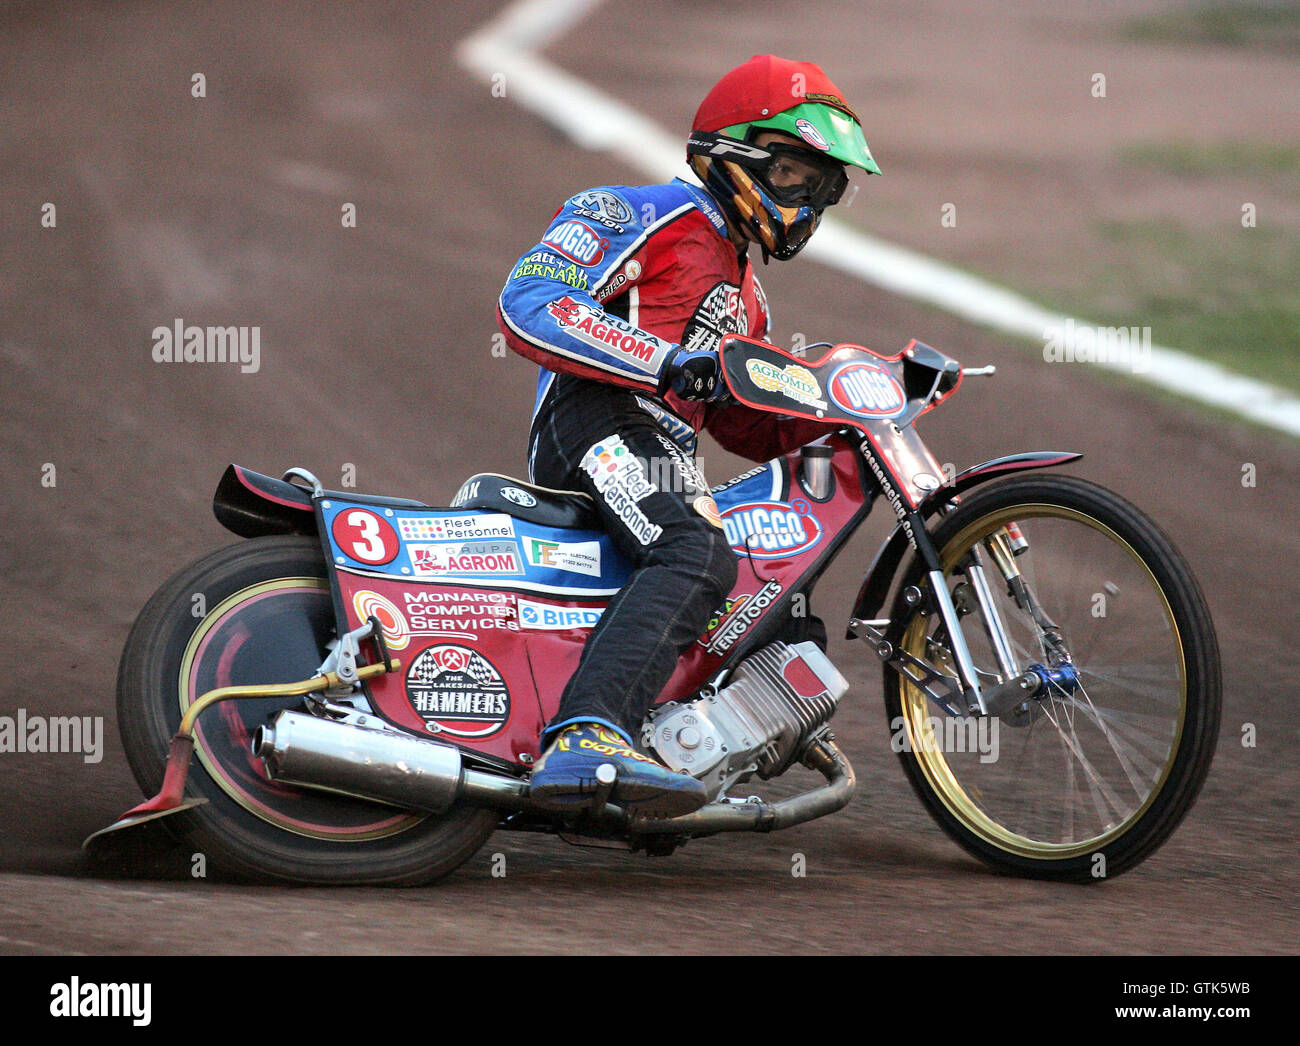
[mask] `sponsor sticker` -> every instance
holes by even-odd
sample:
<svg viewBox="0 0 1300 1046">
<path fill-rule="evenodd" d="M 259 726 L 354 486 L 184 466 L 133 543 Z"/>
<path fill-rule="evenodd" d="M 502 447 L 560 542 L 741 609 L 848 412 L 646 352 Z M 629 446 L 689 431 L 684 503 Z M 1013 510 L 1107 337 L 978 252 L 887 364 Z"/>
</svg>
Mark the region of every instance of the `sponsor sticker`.
<svg viewBox="0 0 1300 1046">
<path fill-rule="evenodd" d="M 711 198 L 701 192 L 695 192 L 693 196 L 697 205 L 701 209 L 713 226 L 721 232 L 726 229 L 726 221 L 724 216 L 713 203 Z"/>
<path fill-rule="evenodd" d="M 681 447 L 684 453 L 693 453 L 697 440 L 697 433 L 689 423 L 652 401 L 640 396 L 636 396 L 636 401 L 660 426 L 677 445 Z"/>
<path fill-rule="evenodd" d="M 646 477 L 641 463 L 628 449 L 619 435 L 613 434 L 588 449 L 581 462 L 581 467 L 591 476 L 598 491 L 606 502 L 642 545 L 649 545 L 662 535 L 662 527 L 651 522 L 636 503 L 658 490 Z"/>
<path fill-rule="evenodd" d="M 782 592 L 782 584 L 770 579 L 755 595 L 746 594 L 726 601 L 710 621 L 705 636 L 698 641 L 709 653 L 722 654 L 731 649 L 748 631 Z"/>
<path fill-rule="evenodd" d="M 651 374 L 658 373 L 666 356 L 672 348 L 671 344 L 622 320 L 566 295 L 548 303 L 547 310 L 569 334 L 604 352 L 618 354 L 632 366 Z"/>
<path fill-rule="evenodd" d="M 583 221 L 569 220 L 563 222 L 547 233 L 542 242 L 552 247 L 562 256 L 582 266 L 589 267 L 597 264 L 603 259 L 608 240 L 602 237 Z"/>
<path fill-rule="evenodd" d="M 887 369 L 879 365 L 861 361 L 855 361 L 844 365 L 834 372 L 828 382 L 830 399 L 845 412 L 859 417 L 874 418 L 889 418 L 900 414 L 906 406 L 906 398 L 903 389 Z"/>
<path fill-rule="evenodd" d="M 414 517 L 400 517 L 398 521 L 402 539 L 406 541 L 457 541 L 508 538 L 515 537 L 514 522 L 511 516 L 501 513 L 483 513 L 466 515 Z"/>
<path fill-rule="evenodd" d="M 721 529 L 725 529 L 722 518 L 715 502 L 711 496 L 702 496 L 695 499 L 693 506 L 696 512 L 705 518 L 708 522 Z"/>
<path fill-rule="evenodd" d="M 640 544 L 649 546 L 662 535 L 662 526 L 651 523 L 637 505 L 624 494 L 616 489 L 611 488 L 604 496 L 607 503 Z"/>
<path fill-rule="evenodd" d="M 631 222 L 634 216 L 631 207 L 616 194 L 605 190 L 591 190 L 574 196 L 571 202 L 575 207 L 588 209 L 608 221 L 624 224 Z"/>
<path fill-rule="evenodd" d="M 668 465 L 672 475 L 663 476 L 664 469 L 656 469 L 655 475 L 661 486 L 665 485 L 688 496 L 697 492 L 709 492 L 709 484 L 693 458 L 689 457 L 675 442 L 657 431 L 654 438 L 666 449 L 667 457 L 663 463 Z"/>
<path fill-rule="evenodd" d="M 580 290 L 586 290 L 589 285 L 589 279 L 584 269 L 575 262 L 565 260 L 545 252 L 535 252 L 520 261 L 509 277 L 513 280 L 530 277 L 535 277 L 562 282 Z"/>
<path fill-rule="evenodd" d="M 636 281 L 642 273 L 642 264 L 633 258 L 620 270 L 613 277 L 606 285 L 595 292 L 594 296 L 597 300 L 602 302 L 615 295 L 627 284 Z"/>
<path fill-rule="evenodd" d="M 723 335 L 731 333 L 748 333 L 749 320 L 739 286 L 724 281 L 715 284 L 700 302 L 685 329 L 682 345 L 687 351 L 718 351 Z"/>
<path fill-rule="evenodd" d="M 597 624 L 603 612 L 603 608 L 559 607 L 535 602 L 521 598 L 518 601 L 518 622 L 521 630 L 562 630 L 591 628 Z"/>
<path fill-rule="evenodd" d="M 805 102 L 821 102 L 846 113 L 856 120 L 857 118 L 853 111 L 842 98 L 837 95 L 829 93 L 817 93 L 809 92 L 804 95 Z"/>
<path fill-rule="evenodd" d="M 712 488 L 712 493 L 715 495 L 742 483 L 770 469 L 770 464 L 764 464 L 752 468 L 727 481 Z"/>
<path fill-rule="evenodd" d="M 527 536 L 524 540 L 525 553 L 529 563 L 535 566 L 548 568 L 597 577 L 601 575 L 601 562 L 600 545 L 598 541 L 578 542 L 558 542 Z"/>
<path fill-rule="evenodd" d="M 469 501 L 478 497 L 481 481 L 475 479 L 475 481 L 464 484 L 457 493 L 451 502 L 451 507 L 458 507 L 465 504 Z"/>
<path fill-rule="evenodd" d="M 603 494 L 612 487 L 617 487 L 633 501 L 640 501 L 657 490 L 646 478 L 641 462 L 632 453 L 618 434 L 612 434 L 589 448 L 580 462 L 581 466 L 592 478 L 598 491 Z"/>
<path fill-rule="evenodd" d="M 537 499 L 529 493 L 519 488 L 511 486 L 502 487 L 500 493 L 506 499 L 522 507 L 533 507 L 537 505 Z"/>
<path fill-rule="evenodd" d="M 723 527 L 729 544 L 737 554 L 762 559 L 781 559 L 797 555 L 816 545 L 822 537 L 822 526 L 804 501 L 799 506 L 778 502 L 753 502 L 735 506 L 722 513 Z"/>
<path fill-rule="evenodd" d="M 406 695 L 413 709 L 424 721 L 430 731 L 465 738 L 483 738 L 500 731 L 510 716 L 510 696 L 506 683 L 495 666 L 476 650 L 456 644 L 441 644 L 426 648 L 415 657 L 406 674 Z"/>
<path fill-rule="evenodd" d="M 778 392 L 794 401 L 824 410 L 828 404 L 821 398 L 822 391 L 814 375 L 805 367 L 795 364 L 778 367 L 763 360 L 751 359 L 746 362 L 747 373 L 756 386 L 767 391 Z"/>
<path fill-rule="evenodd" d="M 613 232 L 621 235 L 626 232 L 626 227 L 605 217 L 599 213 L 584 207 L 575 206 L 570 209 L 580 217 L 594 221 Z"/>
<path fill-rule="evenodd" d="M 354 508 L 341 510 L 335 517 L 331 526 L 332 535 L 339 548 L 354 560 L 371 565 L 380 565 L 390 562 L 397 556 L 400 546 L 396 533 L 388 522 L 369 510 Z"/>
<path fill-rule="evenodd" d="M 515 543 L 510 541 L 472 542 L 407 545 L 415 576 L 428 576 L 448 573 L 490 575 L 519 575 L 524 573 Z"/>
<path fill-rule="evenodd" d="M 771 321 L 769 305 L 764 291 L 756 276 L 752 278 L 752 291 L 758 308 L 759 314 L 763 321 L 765 331 L 760 336 L 766 338 L 766 332 L 770 331 Z"/>
<path fill-rule="evenodd" d="M 372 616 L 377 619 L 382 630 L 385 642 L 389 649 L 395 651 L 405 649 L 410 643 L 410 633 L 406 619 L 394 604 L 378 593 L 368 590 L 358 590 L 353 597 L 353 606 L 360 621 L 366 621 Z"/>
<path fill-rule="evenodd" d="M 819 130 L 807 119 L 800 118 L 795 121 L 796 129 L 802 138 L 818 149 L 824 151 L 829 150 L 829 144 Z"/>
<path fill-rule="evenodd" d="M 412 634 L 476 633 L 492 629 L 517 630 L 515 596 L 509 593 L 458 590 L 440 587 L 434 589 L 408 590 L 403 593 L 406 620 Z"/>
</svg>

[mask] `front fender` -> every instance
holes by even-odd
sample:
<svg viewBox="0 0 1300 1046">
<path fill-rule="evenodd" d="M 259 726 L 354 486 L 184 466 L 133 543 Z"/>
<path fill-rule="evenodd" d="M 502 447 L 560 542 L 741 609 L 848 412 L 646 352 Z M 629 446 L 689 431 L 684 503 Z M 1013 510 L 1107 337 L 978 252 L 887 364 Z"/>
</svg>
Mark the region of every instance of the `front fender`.
<svg viewBox="0 0 1300 1046">
<path fill-rule="evenodd" d="M 931 493 L 918 508 L 919 513 L 927 520 L 943 507 L 966 491 L 985 482 L 1018 472 L 1061 465 L 1081 458 L 1081 454 L 1073 452 L 1027 452 L 993 459 L 967 469 Z M 870 619 L 876 617 L 884 603 L 908 547 L 908 540 L 900 524 L 893 531 L 878 551 L 864 578 L 855 602 L 852 617 L 858 619 Z M 854 638 L 852 632 L 846 632 L 846 638 Z"/>
</svg>

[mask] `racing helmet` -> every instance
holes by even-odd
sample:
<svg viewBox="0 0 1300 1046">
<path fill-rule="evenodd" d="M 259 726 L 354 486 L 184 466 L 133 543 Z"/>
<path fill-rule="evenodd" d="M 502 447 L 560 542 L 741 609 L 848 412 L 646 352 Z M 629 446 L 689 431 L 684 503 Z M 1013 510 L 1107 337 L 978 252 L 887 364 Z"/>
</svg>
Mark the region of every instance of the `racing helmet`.
<svg viewBox="0 0 1300 1046">
<path fill-rule="evenodd" d="M 783 260 L 795 256 L 814 232 L 825 208 L 839 201 L 847 185 L 846 164 L 877 174 L 881 173 L 868 149 L 860 122 L 837 88 L 816 63 L 785 60 L 772 55 L 757 55 L 724 75 L 705 98 L 695 116 L 687 145 L 688 163 L 733 223 L 753 231 L 766 261 L 769 255 Z M 774 143 L 758 146 L 755 140 L 765 131 L 782 132 L 805 144 Z"/>
</svg>

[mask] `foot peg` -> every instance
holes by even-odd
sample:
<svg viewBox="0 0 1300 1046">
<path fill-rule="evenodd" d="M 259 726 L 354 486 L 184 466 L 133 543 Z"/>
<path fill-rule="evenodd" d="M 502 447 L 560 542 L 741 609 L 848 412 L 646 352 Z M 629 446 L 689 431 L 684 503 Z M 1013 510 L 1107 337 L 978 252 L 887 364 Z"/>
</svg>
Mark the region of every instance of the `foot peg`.
<svg viewBox="0 0 1300 1046">
<path fill-rule="evenodd" d="M 611 763 L 606 762 L 599 765 L 595 770 L 596 788 L 591 801 L 591 814 L 598 816 L 602 814 L 610 796 L 617 778 L 617 768 Z"/>
</svg>

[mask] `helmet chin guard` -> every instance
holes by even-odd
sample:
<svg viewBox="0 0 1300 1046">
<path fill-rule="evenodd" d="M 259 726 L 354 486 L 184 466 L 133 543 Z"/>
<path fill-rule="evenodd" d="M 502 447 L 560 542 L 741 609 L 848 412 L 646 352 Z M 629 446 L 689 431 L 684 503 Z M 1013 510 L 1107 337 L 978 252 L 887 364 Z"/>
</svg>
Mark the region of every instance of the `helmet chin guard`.
<svg viewBox="0 0 1300 1046">
<path fill-rule="evenodd" d="M 799 252 L 820 223 L 821 211 L 808 205 L 783 206 L 772 199 L 759 182 L 740 166 L 729 161 L 721 161 L 736 191 L 733 196 L 733 202 L 745 225 L 755 233 L 766 260 L 769 255 L 780 260 L 787 260 Z"/>
<path fill-rule="evenodd" d="M 691 165 L 733 226 L 750 232 L 762 251 L 765 264 L 770 256 L 784 261 L 795 256 L 806 243 L 820 222 L 822 210 L 807 204 L 784 206 L 777 202 L 751 173 L 738 163 L 709 156 L 696 155 L 691 157 Z"/>
</svg>

